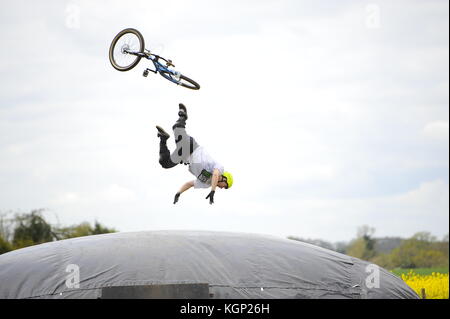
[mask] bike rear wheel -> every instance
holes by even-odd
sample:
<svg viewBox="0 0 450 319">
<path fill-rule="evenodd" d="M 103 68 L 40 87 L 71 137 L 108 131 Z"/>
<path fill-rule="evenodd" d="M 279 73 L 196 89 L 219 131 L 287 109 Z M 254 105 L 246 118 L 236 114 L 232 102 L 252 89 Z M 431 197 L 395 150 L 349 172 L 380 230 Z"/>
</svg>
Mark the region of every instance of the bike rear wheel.
<svg viewBox="0 0 450 319">
<path fill-rule="evenodd" d="M 175 77 L 174 75 L 169 72 L 165 71 L 159 71 L 160 75 L 166 79 L 176 84 L 193 90 L 197 90 L 200 89 L 200 85 L 198 83 L 191 79 L 181 74 L 180 73 L 179 77 Z"/>
<path fill-rule="evenodd" d="M 136 52 L 143 53 L 145 48 L 144 39 L 142 35 L 138 30 L 132 28 L 128 28 L 119 32 L 114 38 L 111 44 L 109 51 L 109 58 L 112 65 L 116 70 L 121 71 L 126 71 L 130 70 L 136 66 L 140 62 L 141 57 L 128 53 L 129 52 Z"/>
</svg>

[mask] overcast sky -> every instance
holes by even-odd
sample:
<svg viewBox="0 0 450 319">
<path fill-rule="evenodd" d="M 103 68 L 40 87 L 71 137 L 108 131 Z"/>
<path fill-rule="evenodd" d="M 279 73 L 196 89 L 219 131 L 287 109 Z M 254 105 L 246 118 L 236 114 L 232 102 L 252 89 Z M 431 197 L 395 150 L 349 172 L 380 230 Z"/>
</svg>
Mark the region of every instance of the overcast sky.
<svg viewBox="0 0 450 319">
<path fill-rule="evenodd" d="M 354 238 L 358 227 L 365 224 L 376 228 L 376 236 L 410 236 L 419 231 L 429 231 L 440 238 L 449 232 L 449 5 L 447 0 L 363 1 L 262 0 L 246 1 L 99 1 L 19 1 L 2 1 L 0 37 L 2 41 L 0 60 L 0 212 L 45 208 L 50 222 L 65 225 L 96 221 L 122 231 L 177 229 L 229 231 L 346 241 Z M 158 163 L 159 142 L 154 125 L 161 125 L 169 131 L 177 116 L 179 101 L 187 105 L 189 116 L 187 130 L 218 161 L 234 175 L 235 183 L 231 190 L 217 190 L 213 206 L 205 198 L 209 190 L 190 190 L 182 195 L 176 206 L 172 204 L 174 195 L 183 183 L 194 178 L 183 165 L 165 171 Z M 202 89 L 195 91 L 179 87 L 154 74 L 144 78 L 141 72 L 151 64 L 143 60 L 130 72 L 117 72 L 107 59 L 111 39 L 121 30 L 128 27 L 137 28 L 144 36 L 147 48 L 173 60 L 177 70 L 199 82 Z M 173 137 L 168 142 L 170 149 L 175 146 Z"/>
</svg>

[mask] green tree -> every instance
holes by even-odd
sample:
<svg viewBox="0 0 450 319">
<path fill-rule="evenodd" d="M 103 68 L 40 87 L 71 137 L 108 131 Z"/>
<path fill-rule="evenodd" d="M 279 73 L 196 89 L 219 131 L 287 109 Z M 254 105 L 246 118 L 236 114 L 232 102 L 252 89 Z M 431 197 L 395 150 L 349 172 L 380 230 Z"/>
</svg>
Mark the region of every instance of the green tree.
<svg viewBox="0 0 450 319">
<path fill-rule="evenodd" d="M 56 228 L 55 231 L 59 240 L 80 237 L 100 234 L 117 232 L 118 231 L 112 228 L 108 228 L 100 224 L 96 220 L 93 228 L 88 222 L 83 222 L 77 225 L 66 227 L 60 228 Z"/>
<path fill-rule="evenodd" d="M 364 259 L 365 254 L 366 250 L 366 246 L 365 242 L 363 238 L 357 238 L 353 240 L 352 240 L 347 248 L 346 254 L 356 258 Z"/>
<path fill-rule="evenodd" d="M 42 209 L 38 210 L 34 210 L 29 214 L 16 215 L 16 221 L 17 225 L 14 230 L 13 239 L 13 244 L 15 248 L 21 248 L 37 244 L 53 241 L 55 238 L 54 234 L 53 234 L 51 225 L 47 223 L 42 215 L 43 210 Z"/>
<path fill-rule="evenodd" d="M 391 254 L 382 253 L 378 255 L 377 255 L 370 260 L 373 263 L 379 266 L 387 269 L 391 269 L 396 268 L 395 264 L 393 263 Z"/>
<path fill-rule="evenodd" d="M 108 228 L 104 226 L 102 226 L 99 222 L 95 221 L 94 230 L 93 228 L 92 235 L 111 233 L 117 232 L 118 231 L 112 228 Z"/>
<path fill-rule="evenodd" d="M 96 220 L 92 227 L 88 222 L 83 222 L 77 225 L 66 227 L 58 227 L 48 223 L 43 216 L 43 208 L 37 210 L 33 210 L 29 213 L 18 213 L 14 214 L 14 218 L 6 218 L 11 212 L 7 214 L 0 212 L 0 254 L 16 249 L 22 248 L 51 241 L 99 234 L 117 232 L 115 229 L 105 227 Z"/>
<path fill-rule="evenodd" d="M 416 268 L 416 265 L 414 261 L 414 256 L 416 256 L 420 250 L 424 248 L 418 240 L 411 238 L 403 241 L 401 245 L 393 250 L 391 254 L 393 263 L 398 267 L 403 268 Z"/>
<path fill-rule="evenodd" d="M 11 213 L 0 213 L 0 237 L 4 239 L 2 240 L 9 242 L 11 239 L 12 219 L 6 217 L 6 216 Z"/>
<path fill-rule="evenodd" d="M 10 251 L 14 249 L 13 248 L 11 244 L 7 241 L 0 235 L 0 254 L 2 254 Z"/>
<path fill-rule="evenodd" d="M 351 241 L 347 249 L 346 254 L 364 260 L 368 261 L 376 256 L 376 252 L 374 248 L 376 240 L 372 237 L 375 232 L 375 228 L 370 227 L 366 225 L 362 225 L 364 226 L 359 227 L 357 233 L 357 238 Z"/>
<path fill-rule="evenodd" d="M 419 232 L 412 236 L 410 239 L 404 240 L 400 246 L 393 250 L 391 254 L 392 260 L 396 267 L 405 268 L 433 267 L 448 266 L 448 243 L 437 241 L 436 237 L 432 236 L 429 232 Z"/>
<path fill-rule="evenodd" d="M 446 266 L 448 265 L 448 259 L 442 252 L 435 250 L 421 250 L 412 258 L 413 264 L 417 266 L 415 267 L 426 268 Z"/>
<path fill-rule="evenodd" d="M 442 241 L 438 241 L 432 244 L 434 250 L 441 252 L 445 257 L 445 261 L 444 266 L 447 266 L 448 268 L 449 260 L 449 239 L 448 235 L 449 234 L 445 235 Z"/>
</svg>

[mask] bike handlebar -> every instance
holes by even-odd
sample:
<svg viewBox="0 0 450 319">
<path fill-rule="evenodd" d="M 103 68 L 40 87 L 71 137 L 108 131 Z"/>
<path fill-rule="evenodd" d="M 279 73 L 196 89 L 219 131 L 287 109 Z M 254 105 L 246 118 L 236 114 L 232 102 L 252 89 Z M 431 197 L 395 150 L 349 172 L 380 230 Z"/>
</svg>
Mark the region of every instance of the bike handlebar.
<svg viewBox="0 0 450 319">
<path fill-rule="evenodd" d="M 170 59 L 166 59 L 158 55 L 151 53 L 149 50 L 145 49 L 144 48 L 144 52 L 131 52 L 127 50 L 126 51 L 127 53 L 142 57 L 147 57 L 154 56 L 157 62 L 160 59 L 164 60 L 166 62 L 166 66 L 168 67 L 170 66 L 175 67 L 175 66 Z"/>
<path fill-rule="evenodd" d="M 156 59 L 157 62 L 160 59 L 164 60 L 166 62 L 166 66 L 168 67 L 170 66 L 175 67 L 175 66 L 172 62 L 172 60 L 168 59 L 168 60 L 160 56 L 155 54 L 150 54 L 153 55 Z"/>
</svg>

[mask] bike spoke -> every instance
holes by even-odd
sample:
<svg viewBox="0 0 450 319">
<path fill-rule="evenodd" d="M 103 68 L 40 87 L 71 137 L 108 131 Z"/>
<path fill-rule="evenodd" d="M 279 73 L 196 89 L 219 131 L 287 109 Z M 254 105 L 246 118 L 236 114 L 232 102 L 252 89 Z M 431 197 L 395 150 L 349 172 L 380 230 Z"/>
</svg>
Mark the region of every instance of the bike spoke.
<svg viewBox="0 0 450 319">
<path fill-rule="evenodd" d="M 114 48 L 113 56 L 115 61 L 118 65 L 122 67 L 126 67 L 132 64 L 136 60 L 136 56 L 125 52 L 127 51 L 134 52 L 139 52 L 140 48 L 140 43 L 139 39 L 135 34 L 127 33 L 117 40 L 117 42 Z"/>
</svg>

